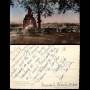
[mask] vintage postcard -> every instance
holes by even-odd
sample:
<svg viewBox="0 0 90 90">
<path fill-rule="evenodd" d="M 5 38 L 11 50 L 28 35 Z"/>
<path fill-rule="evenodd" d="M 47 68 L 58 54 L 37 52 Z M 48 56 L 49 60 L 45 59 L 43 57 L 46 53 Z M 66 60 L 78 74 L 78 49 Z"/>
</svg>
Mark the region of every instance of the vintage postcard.
<svg viewBox="0 0 90 90">
<path fill-rule="evenodd" d="M 61 45 L 66 44 L 64 45 L 75 44 L 80 44 L 80 23 L 79 16 L 80 10 L 79 12 L 80 6 L 80 0 L 11 0 L 10 7 L 10 44 L 12 45 L 22 44 L 26 45 L 34 44 L 32 45 L 38 44 L 36 45 L 45 44 L 55 44 L 53 45 L 57 44 Z"/>
<path fill-rule="evenodd" d="M 10 48 L 10 87 L 13 88 L 32 89 L 38 89 L 36 88 L 43 89 L 53 88 L 56 89 L 78 89 L 79 87 L 79 67 L 80 57 L 79 45 L 53 45 L 34 45 L 36 46 L 30 45 L 21 45 L 23 46 L 15 45 L 11 45 Z"/>
<path fill-rule="evenodd" d="M 79 89 L 79 78 L 80 72 L 79 74 L 80 68 L 80 0 L 10 0 L 10 88 L 13 89 Z"/>
</svg>

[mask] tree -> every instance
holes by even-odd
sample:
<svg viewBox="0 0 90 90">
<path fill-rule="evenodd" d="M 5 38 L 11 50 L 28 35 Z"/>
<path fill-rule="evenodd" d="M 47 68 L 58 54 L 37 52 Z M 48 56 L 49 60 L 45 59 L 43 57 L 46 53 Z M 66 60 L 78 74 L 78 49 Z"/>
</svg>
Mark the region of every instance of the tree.
<svg viewBox="0 0 90 90">
<path fill-rule="evenodd" d="M 20 6 L 21 4 L 21 7 L 25 8 L 27 11 L 28 7 L 31 7 L 33 12 L 33 13 L 37 15 L 37 17 L 38 23 L 37 21 L 38 25 L 38 29 L 42 28 L 41 27 L 41 16 L 44 16 L 46 18 L 48 16 L 50 16 L 56 12 L 54 11 L 58 11 L 59 15 L 60 13 L 64 13 L 68 10 L 74 10 L 76 12 L 80 12 L 80 0 L 10 0 L 10 5 L 16 4 L 14 3 L 17 2 Z"/>
</svg>

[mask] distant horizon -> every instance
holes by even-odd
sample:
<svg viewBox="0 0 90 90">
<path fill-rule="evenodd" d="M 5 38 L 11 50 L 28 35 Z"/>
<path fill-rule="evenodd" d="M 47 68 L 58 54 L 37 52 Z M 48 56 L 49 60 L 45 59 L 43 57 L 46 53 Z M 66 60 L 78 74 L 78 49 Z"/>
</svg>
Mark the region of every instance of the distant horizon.
<svg viewBox="0 0 90 90">
<path fill-rule="evenodd" d="M 81 24 L 79 23 L 73 23 L 69 22 L 61 23 L 54 22 L 52 23 L 49 22 L 45 23 L 40 23 L 43 24 Z M 23 25 L 23 23 L 12 22 L 9 24 L 19 24 Z"/>
</svg>

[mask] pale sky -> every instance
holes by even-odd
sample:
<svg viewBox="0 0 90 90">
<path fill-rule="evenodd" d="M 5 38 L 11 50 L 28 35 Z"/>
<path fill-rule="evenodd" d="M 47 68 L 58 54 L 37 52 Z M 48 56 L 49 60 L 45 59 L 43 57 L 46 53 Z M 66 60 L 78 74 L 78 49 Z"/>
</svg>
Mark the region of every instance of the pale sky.
<svg viewBox="0 0 90 90">
<path fill-rule="evenodd" d="M 79 23 L 80 22 L 79 18 L 79 14 L 77 13 L 73 13 L 72 11 L 68 11 L 68 12 L 65 13 L 67 14 L 62 14 L 54 15 L 50 17 L 47 17 L 46 19 L 42 17 L 42 23 Z M 10 23 L 13 23 L 11 22 L 16 23 L 23 23 L 23 19 L 25 15 L 27 12 L 24 12 L 26 11 L 22 8 L 18 7 L 17 8 L 15 7 L 11 8 L 10 6 Z"/>
</svg>

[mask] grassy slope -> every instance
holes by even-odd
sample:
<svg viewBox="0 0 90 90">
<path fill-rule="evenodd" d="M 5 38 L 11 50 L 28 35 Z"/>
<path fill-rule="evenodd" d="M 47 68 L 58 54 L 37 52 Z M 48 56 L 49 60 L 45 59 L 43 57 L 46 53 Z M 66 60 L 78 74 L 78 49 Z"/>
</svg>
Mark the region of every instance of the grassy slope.
<svg viewBox="0 0 90 90">
<path fill-rule="evenodd" d="M 13 42 L 12 44 L 80 44 L 80 33 L 78 32 L 76 33 L 59 33 L 45 34 L 42 35 L 40 34 L 28 36 L 25 36 L 21 35 L 17 36 L 17 37 Z"/>
</svg>

